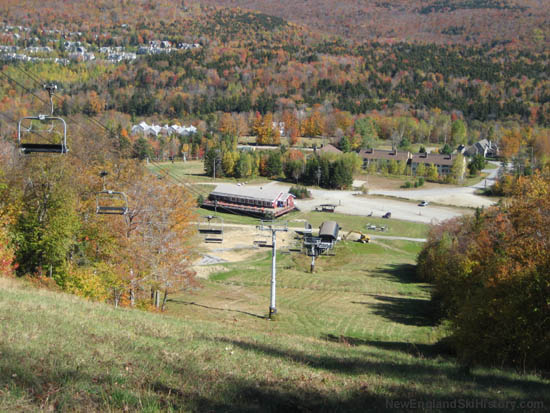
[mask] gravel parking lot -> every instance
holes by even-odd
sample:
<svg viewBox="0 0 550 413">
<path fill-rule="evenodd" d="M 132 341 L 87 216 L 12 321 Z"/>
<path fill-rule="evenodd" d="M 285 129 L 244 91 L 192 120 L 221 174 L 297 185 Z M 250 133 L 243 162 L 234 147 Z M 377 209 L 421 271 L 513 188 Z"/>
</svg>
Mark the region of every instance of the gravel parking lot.
<svg viewBox="0 0 550 413">
<path fill-rule="evenodd" d="M 383 190 L 370 190 L 368 194 L 404 198 L 417 201 L 423 200 L 451 206 L 476 208 L 474 207 L 487 207 L 495 204 L 494 200 L 483 196 L 476 195 L 475 192 L 479 189 L 491 186 L 494 182 L 498 174 L 498 169 L 487 169 L 482 172 L 489 173 L 487 177 L 476 185 L 465 187 L 455 187 L 442 185 L 438 188 L 424 189 Z"/>
</svg>

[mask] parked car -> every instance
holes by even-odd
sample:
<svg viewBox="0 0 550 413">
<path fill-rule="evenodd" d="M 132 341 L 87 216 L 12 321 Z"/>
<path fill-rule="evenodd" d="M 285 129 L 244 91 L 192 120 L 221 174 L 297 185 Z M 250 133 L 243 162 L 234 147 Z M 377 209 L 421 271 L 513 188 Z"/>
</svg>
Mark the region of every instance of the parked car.
<svg viewBox="0 0 550 413">
<path fill-rule="evenodd" d="M 418 205 L 418 206 L 423 207 L 428 206 L 429 204 L 429 202 L 427 201 L 421 201 Z"/>
<path fill-rule="evenodd" d="M 381 217 L 387 219 L 391 218 L 391 212 L 388 212 L 386 213 Z"/>
</svg>

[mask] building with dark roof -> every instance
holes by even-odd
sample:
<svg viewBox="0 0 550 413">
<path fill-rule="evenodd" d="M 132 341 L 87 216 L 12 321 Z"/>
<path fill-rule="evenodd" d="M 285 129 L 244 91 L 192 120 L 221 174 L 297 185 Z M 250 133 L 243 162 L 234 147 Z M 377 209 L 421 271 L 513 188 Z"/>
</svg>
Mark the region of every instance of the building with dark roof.
<svg viewBox="0 0 550 413">
<path fill-rule="evenodd" d="M 413 154 L 410 162 L 413 175 L 416 175 L 416 171 L 419 165 L 423 163 L 426 167 L 430 167 L 432 164 L 436 166 L 438 171 L 438 175 L 443 176 L 449 175 L 451 173 L 453 164 L 456 158 L 456 156 L 444 154 L 422 153 Z"/>
<path fill-rule="evenodd" d="M 410 152 L 406 151 L 389 150 L 369 149 L 361 149 L 358 154 L 363 160 L 363 167 L 366 168 L 371 161 L 386 160 L 390 161 L 392 160 L 408 162 L 411 156 Z"/>
<path fill-rule="evenodd" d="M 443 176 L 449 175 L 451 172 L 453 163 L 456 157 L 451 155 L 431 153 L 420 153 L 412 154 L 407 151 L 368 149 L 359 150 L 359 155 L 363 160 L 363 168 L 367 168 L 372 161 L 376 162 L 380 160 L 392 161 L 392 160 L 404 162 L 411 166 L 412 174 L 415 175 L 419 164 L 424 164 L 428 167 L 433 164 L 437 167 L 438 175 Z"/>
<path fill-rule="evenodd" d="M 482 155 L 485 157 L 497 157 L 499 153 L 499 149 L 496 143 L 486 139 L 483 139 L 466 149 L 467 150 L 463 153 L 467 156 L 472 157 L 478 154 Z"/>
<path fill-rule="evenodd" d="M 343 152 L 332 144 L 327 144 L 318 149 L 317 151 L 322 154 L 323 153 L 333 153 L 340 154 Z"/>
</svg>

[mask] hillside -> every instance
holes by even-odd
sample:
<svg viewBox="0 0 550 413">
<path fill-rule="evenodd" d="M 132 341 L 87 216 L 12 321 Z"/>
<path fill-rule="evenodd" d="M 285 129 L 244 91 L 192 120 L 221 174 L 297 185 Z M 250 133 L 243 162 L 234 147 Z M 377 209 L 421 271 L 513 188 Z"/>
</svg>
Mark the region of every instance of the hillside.
<svg viewBox="0 0 550 413">
<path fill-rule="evenodd" d="M 38 91 L 45 80 L 59 84 L 60 112 L 64 115 L 83 114 L 100 117 L 108 112 L 114 128 L 131 130 L 130 118 L 153 118 L 157 122 L 194 122 L 202 132 L 222 127 L 221 113 L 231 113 L 236 126 L 228 129 L 242 135 L 253 134 L 254 114 L 272 112 L 275 121 L 283 121 L 305 137 L 354 135 L 356 118 L 366 114 L 373 116 L 378 136 L 385 140 L 407 133 L 409 141 L 424 143 L 444 143 L 450 133 L 451 120 L 465 120 L 471 141 L 499 132 L 501 126 L 511 129 L 523 126 L 550 126 L 550 96 L 547 66 L 549 59 L 545 34 L 534 29 L 547 12 L 536 9 L 538 3 L 533 3 L 531 13 L 523 7 L 457 9 L 449 13 L 515 13 L 524 17 L 505 19 L 485 15 L 486 21 L 503 23 L 493 34 L 462 44 L 447 44 L 447 35 L 426 37 L 421 44 L 408 44 L 432 24 L 416 22 L 407 25 L 385 22 L 383 16 L 376 17 L 377 26 L 416 30 L 395 35 L 391 43 L 383 36 L 368 37 L 369 41 L 355 42 L 328 35 L 330 26 L 321 33 L 281 18 L 250 11 L 168 1 L 116 3 L 79 0 L 66 5 L 56 0 L 45 1 L 27 0 L 22 3 L 7 1 L 0 5 L 0 14 L 6 23 L 1 42 L 4 51 L 15 47 L 19 56 L 4 52 L 3 82 L 0 86 L 1 109 L 17 119 L 23 106 L 37 103 L 27 96 Z M 515 43 L 506 43 L 507 29 L 515 33 L 531 31 Z M 431 13 L 414 15 L 444 17 L 446 12 Z M 479 30 L 491 26 L 473 20 Z M 55 58 L 64 62 L 63 68 L 50 62 Z M 165 41 L 173 46 L 170 50 L 160 47 Z M 87 53 L 76 53 L 80 43 Z M 510 122 L 497 127 L 493 122 Z M 5 131 L 2 118 L 0 132 Z M 438 22 L 435 27 L 446 27 Z"/>
<path fill-rule="evenodd" d="M 256 10 L 314 28 L 324 33 L 328 32 L 361 41 L 367 40 L 384 42 L 407 41 L 445 44 L 449 43 L 488 44 L 510 44 L 528 48 L 544 47 L 550 39 L 548 28 L 550 14 L 546 2 L 539 0 L 507 0 L 503 1 L 487 0 L 392 0 L 388 1 L 370 0 L 363 1 L 351 0 L 344 0 L 336 2 L 329 0 L 286 0 L 274 2 L 269 0 L 207 0 L 203 3 Z"/>
<path fill-rule="evenodd" d="M 167 316 L 88 302 L 74 296 L 34 289 L 18 281 L 0 277 L 0 411 L 56 410 L 61 411 L 312 411 L 408 411 L 397 403 L 413 399 L 427 403 L 448 403 L 454 399 L 505 402 L 538 401 L 550 405 L 547 392 L 549 381 L 533 375 L 520 375 L 508 370 L 476 368 L 469 374 L 462 372 L 454 359 L 436 342 L 443 332 L 430 319 L 427 285 L 416 282 L 410 271 L 418 246 L 404 241 L 365 245 L 353 243 L 339 245 L 334 257 L 323 257 L 318 260 L 318 272 L 310 275 L 303 270 L 309 266 L 308 257 L 283 255 L 279 258 L 280 280 L 278 295 L 279 318 L 275 321 L 265 320 L 269 291 L 267 278 L 271 261 L 266 253 L 246 262 L 227 265 L 229 272 L 215 275 L 198 290 L 176 296 L 169 303 Z"/>
</svg>

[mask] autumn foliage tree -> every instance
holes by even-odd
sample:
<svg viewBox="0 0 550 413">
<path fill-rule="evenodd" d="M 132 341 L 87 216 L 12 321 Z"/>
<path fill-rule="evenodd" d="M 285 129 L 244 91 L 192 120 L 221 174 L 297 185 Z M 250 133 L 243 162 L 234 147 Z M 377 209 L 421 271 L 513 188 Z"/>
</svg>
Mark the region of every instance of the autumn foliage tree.
<svg viewBox="0 0 550 413">
<path fill-rule="evenodd" d="M 75 150 L 64 156 L 34 156 L 11 158 L 0 152 L 0 273 L 7 276 L 16 270 L 17 275 L 42 280 L 46 278 L 66 291 L 95 300 L 112 301 L 117 305 L 156 306 L 162 310 L 169 294 L 186 288 L 194 283 L 194 272 L 189 268 L 194 249 L 192 245 L 193 229 L 192 200 L 185 189 L 173 184 L 165 177 L 161 180 L 150 172 L 138 161 L 119 158 L 115 149 L 101 152 L 81 150 L 77 144 Z M 96 194 L 103 187 L 98 173 L 103 170 L 109 171 L 107 188 L 127 193 L 129 212 L 125 215 L 96 215 Z M 101 135 L 96 141 L 89 141 L 88 150 L 95 145 L 106 146 Z M 83 138 L 76 133 L 72 138 L 73 144 Z"/>
<path fill-rule="evenodd" d="M 433 299 L 439 306 L 442 315 L 451 321 L 451 340 L 462 362 L 467 365 L 478 363 L 509 364 L 523 370 L 529 368 L 550 369 L 550 303 L 548 299 L 550 295 L 550 172 L 547 168 L 544 173 L 538 173 L 533 176 L 518 178 L 512 198 L 502 206 L 483 211 L 478 210 L 474 216 L 466 216 L 443 224 L 434 228 L 418 258 L 418 273 L 421 278 L 434 284 Z"/>
<path fill-rule="evenodd" d="M 510 158 L 514 156 L 519 152 L 522 141 L 522 139 L 520 131 L 516 129 L 517 130 L 506 130 L 501 138 L 500 143 L 500 155 L 506 158 Z"/>
<path fill-rule="evenodd" d="M 192 206 L 194 202 L 193 198 L 185 191 L 166 180 L 159 181 L 156 177 L 146 174 L 129 189 L 129 193 L 135 201 L 135 205 L 128 224 L 127 236 L 132 246 L 131 254 L 138 256 L 143 264 L 141 268 L 135 268 L 135 273 L 141 272 L 141 281 L 139 286 L 142 290 L 146 284 L 151 290 L 155 307 L 163 310 L 169 293 L 182 290 L 194 284 L 194 272 L 191 268 L 191 259 L 193 254 L 192 239 L 195 228 L 192 223 L 195 219 Z"/>
<path fill-rule="evenodd" d="M 314 111 L 310 116 L 302 121 L 301 126 L 301 131 L 303 136 L 310 137 L 314 137 L 322 135 L 324 133 L 325 125 L 325 121 L 322 115 L 319 111 Z"/>
<path fill-rule="evenodd" d="M 253 127 L 253 132 L 256 136 L 256 143 L 262 145 L 280 145 L 280 133 L 279 128 L 274 125 L 272 113 L 268 113 L 262 116 L 258 111 L 255 116 Z"/>
</svg>

